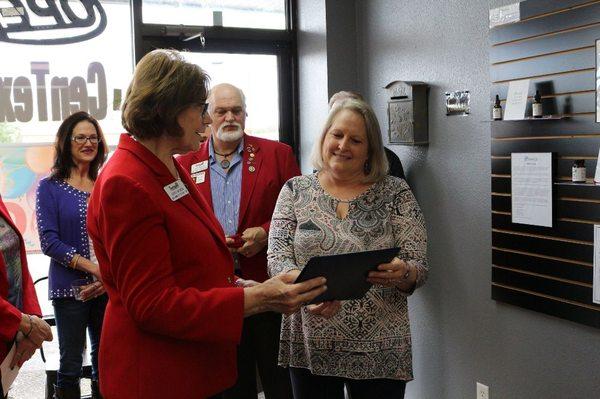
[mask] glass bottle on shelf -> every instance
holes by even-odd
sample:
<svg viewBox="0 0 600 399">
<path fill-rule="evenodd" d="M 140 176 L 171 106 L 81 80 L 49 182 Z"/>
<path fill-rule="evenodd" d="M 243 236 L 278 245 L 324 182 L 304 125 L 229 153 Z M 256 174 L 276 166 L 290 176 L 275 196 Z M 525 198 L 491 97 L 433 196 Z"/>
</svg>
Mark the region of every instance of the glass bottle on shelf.
<svg viewBox="0 0 600 399">
<path fill-rule="evenodd" d="M 492 112 L 492 119 L 495 120 L 502 120 L 502 110 L 499 95 L 496 95 L 495 101 Z"/>
<path fill-rule="evenodd" d="M 536 92 L 532 105 L 532 116 L 535 118 L 541 118 L 543 115 L 542 105 L 540 93 L 537 89 Z"/>
<path fill-rule="evenodd" d="M 581 159 L 574 161 L 574 163 L 572 169 L 572 182 L 582 183 L 586 182 L 586 171 L 585 160 Z"/>
</svg>

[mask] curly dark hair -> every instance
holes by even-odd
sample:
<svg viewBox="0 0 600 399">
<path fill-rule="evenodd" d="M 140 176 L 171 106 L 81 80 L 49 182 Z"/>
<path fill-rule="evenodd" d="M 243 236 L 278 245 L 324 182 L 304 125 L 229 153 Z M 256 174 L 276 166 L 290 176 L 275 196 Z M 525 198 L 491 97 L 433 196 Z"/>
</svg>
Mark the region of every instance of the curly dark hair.
<svg viewBox="0 0 600 399">
<path fill-rule="evenodd" d="M 55 152 L 54 163 L 50 177 L 56 179 L 64 180 L 69 178 L 71 173 L 72 168 L 76 166 L 73 160 L 71 150 L 72 134 L 74 129 L 77 124 L 83 121 L 90 122 L 95 128 L 99 138 L 98 147 L 98 151 L 93 161 L 91 162 L 88 174 L 91 179 L 95 181 L 97 177 L 99 169 L 104 163 L 107 157 L 108 147 L 98 121 L 88 113 L 83 111 L 79 111 L 71 115 L 64 120 L 60 126 L 57 133 L 55 143 Z"/>
</svg>

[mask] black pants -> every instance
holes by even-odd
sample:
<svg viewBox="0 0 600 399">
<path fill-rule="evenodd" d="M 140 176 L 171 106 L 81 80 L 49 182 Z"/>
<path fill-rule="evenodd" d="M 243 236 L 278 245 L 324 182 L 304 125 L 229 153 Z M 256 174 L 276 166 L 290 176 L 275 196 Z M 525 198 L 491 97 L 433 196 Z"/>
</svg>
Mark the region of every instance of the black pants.
<svg viewBox="0 0 600 399">
<path fill-rule="evenodd" d="M 292 399 L 292 393 L 288 370 L 277 365 L 281 322 L 281 315 L 273 312 L 268 312 L 249 317 L 244 320 L 241 342 L 238 348 L 238 380 L 234 386 L 222 393 L 222 399 L 257 399 L 257 393 L 256 368 L 258 370 L 266 399 Z"/>
<path fill-rule="evenodd" d="M 400 399 L 404 398 L 406 382 L 402 380 L 382 379 L 355 380 L 346 378 L 338 377 L 313 375 L 309 370 L 301 368 L 290 368 L 290 373 L 294 399 L 344 399 L 344 384 L 351 399 L 372 399 L 376 398 L 395 399 Z"/>
</svg>

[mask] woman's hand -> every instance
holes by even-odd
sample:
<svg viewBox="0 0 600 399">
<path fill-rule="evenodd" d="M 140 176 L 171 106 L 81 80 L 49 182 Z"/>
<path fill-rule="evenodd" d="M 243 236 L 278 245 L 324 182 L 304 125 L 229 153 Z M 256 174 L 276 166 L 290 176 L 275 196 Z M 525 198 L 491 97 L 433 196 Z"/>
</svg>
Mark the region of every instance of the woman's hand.
<svg viewBox="0 0 600 399">
<path fill-rule="evenodd" d="M 41 347 L 44 341 L 51 341 L 53 338 L 51 328 L 45 321 L 33 315 L 23 314 L 19 332 L 17 337 L 16 350 L 10 365 L 11 369 L 15 366 L 21 367 L 23 363 L 31 358 L 37 349 Z"/>
<path fill-rule="evenodd" d="M 341 308 L 341 302 L 336 300 L 332 301 L 328 301 L 317 304 L 308 305 L 307 308 L 311 314 L 321 316 L 326 318 L 330 318 L 336 314 Z"/>
<path fill-rule="evenodd" d="M 245 229 L 242 234 L 241 238 L 244 242 L 243 246 L 242 246 L 235 251 L 243 256 L 248 257 L 252 257 L 259 253 L 267 244 L 268 236 L 266 232 L 262 227 L 258 226 Z"/>
<path fill-rule="evenodd" d="M 397 287 L 406 291 L 410 289 L 414 284 L 416 280 L 416 274 L 414 268 L 408 263 L 396 257 L 389 263 L 385 263 L 378 266 L 378 271 L 369 272 L 367 281 L 373 284 L 377 284 L 389 287 Z"/>
<path fill-rule="evenodd" d="M 247 279 L 238 278 L 235 282 L 236 286 L 244 288 L 252 287 L 261 284 L 256 281 Z"/>
<path fill-rule="evenodd" d="M 244 289 L 244 314 L 247 316 L 267 311 L 272 311 L 289 315 L 298 311 L 305 303 L 309 302 L 327 289 L 325 285 L 326 281 L 325 277 L 319 277 L 299 283 L 294 283 L 300 271 L 291 271 L 291 272 L 279 275 L 268 280 L 258 285 Z"/>
<path fill-rule="evenodd" d="M 106 292 L 104 287 L 101 281 L 97 281 L 86 286 L 82 289 L 80 293 L 82 301 L 86 301 L 97 297 L 104 294 Z"/>
<path fill-rule="evenodd" d="M 35 352 L 40 346 L 36 345 L 33 341 L 28 338 L 21 337 L 17 339 L 16 345 L 15 352 L 12 359 L 10 364 L 10 368 L 13 369 L 15 366 L 22 367 L 23 364 L 32 357 Z"/>
<path fill-rule="evenodd" d="M 22 334 L 33 342 L 38 347 L 40 347 L 44 341 L 52 341 L 53 337 L 51 329 L 48 323 L 36 316 L 32 315 L 22 314 L 22 319 L 20 325 L 19 330 Z"/>
</svg>

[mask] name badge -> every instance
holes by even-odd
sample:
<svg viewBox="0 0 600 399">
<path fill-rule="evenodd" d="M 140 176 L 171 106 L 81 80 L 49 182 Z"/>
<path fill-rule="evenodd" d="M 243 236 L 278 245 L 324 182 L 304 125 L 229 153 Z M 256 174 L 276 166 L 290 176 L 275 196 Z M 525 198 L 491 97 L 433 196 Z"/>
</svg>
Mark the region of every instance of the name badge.
<svg viewBox="0 0 600 399">
<path fill-rule="evenodd" d="M 207 160 L 197 163 L 191 165 L 191 174 L 192 174 L 208 169 L 208 160 Z"/>
<path fill-rule="evenodd" d="M 204 183 L 206 174 L 205 172 L 201 172 L 195 175 L 194 176 L 196 184 Z"/>
<path fill-rule="evenodd" d="M 163 187 L 165 191 L 172 201 L 176 201 L 184 196 L 190 194 L 186 187 L 180 179 L 179 179 L 174 182 Z"/>
</svg>

